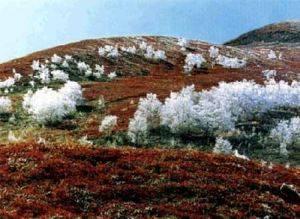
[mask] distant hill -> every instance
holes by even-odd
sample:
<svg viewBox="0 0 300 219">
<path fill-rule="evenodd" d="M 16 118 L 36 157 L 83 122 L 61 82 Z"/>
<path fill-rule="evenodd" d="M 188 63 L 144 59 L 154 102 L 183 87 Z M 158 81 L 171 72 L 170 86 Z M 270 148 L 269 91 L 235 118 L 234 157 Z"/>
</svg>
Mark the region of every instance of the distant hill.
<svg viewBox="0 0 300 219">
<path fill-rule="evenodd" d="M 282 22 L 265 26 L 261 28 L 256 29 L 241 35 L 235 39 L 232 40 L 225 43 L 225 45 L 229 45 L 234 46 L 254 44 L 271 43 L 295 43 L 300 42 L 300 21 L 289 21 L 287 22 Z"/>
</svg>

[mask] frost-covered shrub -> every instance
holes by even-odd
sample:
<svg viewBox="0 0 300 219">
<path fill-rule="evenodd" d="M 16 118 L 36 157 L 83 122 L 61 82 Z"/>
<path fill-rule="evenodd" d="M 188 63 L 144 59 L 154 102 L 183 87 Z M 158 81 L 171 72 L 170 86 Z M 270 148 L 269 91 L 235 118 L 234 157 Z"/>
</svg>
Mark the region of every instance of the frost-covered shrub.
<svg viewBox="0 0 300 219">
<path fill-rule="evenodd" d="M 19 81 L 22 77 L 23 76 L 19 73 L 15 71 L 17 70 L 13 69 L 12 72 L 13 70 L 13 76 L 14 74 L 13 79 L 14 77 L 15 81 Z"/>
<path fill-rule="evenodd" d="M 79 71 L 84 72 L 85 72 L 90 69 L 90 66 L 84 62 L 81 61 L 77 63 L 77 67 Z"/>
<path fill-rule="evenodd" d="M 219 53 L 219 49 L 216 47 L 212 46 L 209 48 L 209 52 L 210 58 L 215 59 L 218 57 Z"/>
<path fill-rule="evenodd" d="M 15 143 L 20 141 L 21 139 L 21 137 L 16 137 L 14 133 L 10 130 L 7 137 L 8 142 Z"/>
<path fill-rule="evenodd" d="M 99 79 L 99 78 L 103 77 L 104 73 L 104 66 L 103 65 L 101 66 L 97 64 L 95 66 L 95 72 L 93 72 L 93 76 Z"/>
<path fill-rule="evenodd" d="M 12 108 L 12 104 L 11 100 L 7 97 L 0 97 L 0 113 L 8 113 L 10 112 Z"/>
<path fill-rule="evenodd" d="M 0 81 L 0 89 L 6 89 L 8 91 L 9 91 L 8 89 L 12 89 L 12 88 L 16 83 L 17 82 L 22 78 L 22 76 L 19 72 L 18 74 L 15 69 L 12 70 L 13 74 L 13 77 L 10 77 L 3 81 Z"/>
<path fill-rule="evenodd" d="M 73 61 L 73 57 L 70 55 L 65 55 L 64 57 L 66 62 L 67 61 L 68 62 Z"/>
<path fill-rule="evenodd" d="M 62 57 L 61 57 L 56 54 L 54 54 L 51 58 L 51 62 L 57 64 L 63 63 L 61 62 L 63 61 Z"/>
<path fill-rule="evenodd" d="M 32 70 L 37 71 L 40 69 L 40 64 L 39 60 L 33 60 L 32 65 L 31 66 Z"/>
<path fill-rule="evenodd" d="M 267 69 L 269 70 L 263 70 L 262 73 L 264 77 L 268 80 L 270 80 L 270 79 L 275 77 L 277 75 L 277 71 L 275 70 L 271 70 Z"/>
<path fill-rule="evenodd" d="M 36 74 L 34 77 L 41 81 L 42 84 L 46 84 L 50 83 L 50 71 L 48 67 L 46 65 L 42 64 L 38 61 L 34 60 L 31 66 L 32 68 Z"/>
<path fill-rule="evenodd" d="M 142 41 L 143 42 L 139 43 L 139 49 L 142 50 L 146 50 L 148 45 L 147 44 L 146 42 Z"/>
<path fill-rule="evenodd" d="M 187 55 L 185 61 L 184 69 L 186 73 L 188 73 L 192 71 L 194 67 L 199 68 L 200 68 L 203 63 L 206 62 L 206 61 L 201 54 L 194 54 L 190 53 L 188 54 Z"/>
<path fill-rule="evenodd" d="M 110 116 L 105 116 L 101 123 L 101 125 L 99 127 L 99 131 L 102 132 L 107 133 L 105 134 L 110 134 L 114 128 L 117 124 L 117 116 L 109 115 Z"/>
<path fill-rule="evenodd" d="M 166 60 L 167 58 L 165 52 L 166 51 L 160 50 L 155 50 L 152 46 L 147 44 L 147 43 L 143 41 L 139 44 L 139 48 L 142 52 L 145 58 L 149 59 L 160 60 Z"/>
<path fill-rule="evenodd" d="M 268 54 L 268 59 L 277 59 L 276 53 L 272 50 L 270 50 Z"/>
<path fill-rule="evenodd" d="M 270 138 L 271 138 L 277 142 L 280 146 L 280 153 L 287 156 L 288 152 L 287 147 L 296 143 L 300 144 L 300 117 L 295 117 L 290 120 L 284 120 L 278 123 L 276 127 L 271 130 L 270 134 Z"/>
<path fill-rule="evenodd" d="M 187 133 L 191 131 L 197 127 L 197 122 L 195 119 L 195 113 L 194 106 L 197 104 L 199 95 L 195 91 L 193 86 L 188 86 L 178 93 L 176 92 L 172 92 L 169 98 L 166 98 L 165 103 L 162 107 L 161 112 L 161 121 L 162 125 L 166 125 L 170 128 L 172 132 L 177 133 Z"/>
<path fill-rule="evenodd" d="M 117 58 L 119 55 L 118 48 L 117 46 L 105 45 L 104 47 L 100 47 L 98 50 L 98 53 L 100 57 L 102 57 Z"/>
<path fill-rule="evenodd" d="M 231 154 L 232 152 L 232 147 L 231 143 L 227 140 L 222 138 L 223 137 L 218 137 L 216 140 L 216 142 L 214 148 L 213 147 L 213 152 L 219 154 Z"/>
<path fill-rule="evenodd" d="M 186 47 L 187 47 L 188 43 L 186 39 L 184 38 L 179 38 L 177 44 L 178 45 L 183 48 Z"/>
<path fill-rule="evenodd" d="M 133 47 L 123 47 L 119 48 L 122 50 L 120 51 L 126 52 L 131 54 L 135 54 L 137 50 L 135 46 L 131 46 Z"/>
<path fill-rule="evenodd" d="M 23 103 L 23 108 L 31 115 L 33 119 L 42 124 L 54 123 L 62 121 L 64 117 L 73 113 L 76 111 L 76 106 L 82 98 L 82 93 L 81 88 L 79 84 L 75 82 L 67 82 L 61 89 L 57 91 L 50 88 L 45 87 L 38 90 L 34 93 L 30 91 L 24 96 Z"/>
<path fill-rule="evenodd" d="M 166 58 L 165 51 L 161 50 L 158 50 L 154 51 L 153 59 L 158 60 L 165 60 Z"/>
<path fill-rule="evenodd" d="M 258 118 L 270 110 L 282 107 L 300 107 L 300 82 L 294 82 L 290 84 L 283 81 L 277 82 L 270 80 L 264 85 L 259 85 L 252 81 L 247 81 L 227 83 L 221 82 L 218 87 L 214 87 L 209 90 L 198 92 L 194 91 L 194 86 L 190 86 L 183 89 L 179 92 L 172 92 L 169 98 L 166 98 L 161 110 L 160 117 L 161 125 L 168 127 L 172 133 L 178 134 L 205 133 L 215 135 L 221 132 L 225 132 L 234 130 L 238 122 L 246 122 L 254 118 Z M 140 122 L 135 126 L 145 130 Z M 143 121 L 144 117 L 140 116 L 139 121 Z"/>
<path fill-rule="evenodd" d="M 146 50 L 146 54 L 145 52 L 144 56 L 149 59 L 160 60 L 165 60 L 166 58 L 165 51 L 161 50 L 156 50 L 152 48 L 154 47 L 150 46 L 147 46 Z"/>
<path fill-rule="evenodd" d="M 100 109 L 104 109 L 105 107 L 105 100 L 103 96 L 101 95 L 98 100 L 98 108 Z"/>
<path fill-rule="evenodd" d="M 72 56 L 68 55 L 61 57 L 54 54 L 51 59 L 51 61 L 47 60 L 43 64 L 38 61 L 34 60 L 32 64 L 33 74 L 34 78 L 38 80 L 43 84 L 47 84 L 53 81 L 68 81 L 70 74 L 74 74 L 74 69 L 76 76 L 82 75 L 86 77 L 90 77 L 100 79 L 104 78 L 105 80 L 108 76 L 104 74 L 104 66 L 99 66 L 101 65 L 96 64 L 93 70 L 90 65 L 80 60 L 75 60 Z M 33 79 L 33 83 L 35 82 Z"/>
<path fill-rule="evenodd" d="M 15 79 L 11 77 L 9 77 L 9 78 L 3 81 L 0 81 L 0 89 L 10 88 L 11 87 L 15 85 Z"/>
<path fill-rule="evenodd" d="M 81 86 L 77 82 L 71 81 L 67 81 L 62 88 L 60 88 L 58 92 L 69 99 L 77 104 L 79 104 L 81 103 L 83 99 L 82 94 L 82 90 Z"/>
<path fill-rule="evenodd" d="M 250 159 L 245 155 L 239 154 L 238 150 L 234 150 L 233 153 L 234 156 L 241 159 L 248 160 Z"/>
<path fill-rule="evenodd" d="M 139 143 L 145 140 L 144 138 L 147 136 L 149 130 L 159 127 L 160 123 L 160 115 L 162 103 L 158 100 L 156 95 L 154 94 L 147 94 L 147 98 L 141 98 L 139 102 L 138 108 L 134 115 L 134 118 L 130 120 L 129 124 L 128 135 L 133 143 Z"/>
<path fill-rule="evenodd" d="M 112 72 L 108 74 L 107 77 L 112 80 L 113 79 L 117 77 L 117 76 L 116 72 Z"/>
<path fill-rule="evenodd" d="M 53 80 L 63 81 L 65 82 L 69 80 L 69 75 L 64 72 L 65 71 L 59 70 L 54 70 L 50 72 L 52 73 L 51 74 L 53 78 Z"/>
<path fill-rule="evenodd" d="M 217 64 L 221 65 L 226 68 L 241 68 L 245 66 L 246 65 L 246 61 L 242 59 L 238 59 L 237 57 L 233 58 L 227 57 L 228 56 L 218 55 L 218 57 L 216 59 Z"/>
</svg>

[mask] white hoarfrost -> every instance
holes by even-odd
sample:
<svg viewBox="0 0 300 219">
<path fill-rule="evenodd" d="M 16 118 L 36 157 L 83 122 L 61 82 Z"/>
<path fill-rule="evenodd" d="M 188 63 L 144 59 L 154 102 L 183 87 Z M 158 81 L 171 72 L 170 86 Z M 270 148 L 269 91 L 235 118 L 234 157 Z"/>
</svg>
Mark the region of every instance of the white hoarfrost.
<svg viewBox="0 0 300 219">
<path fill-rule="evenodd" d="M 117 76 L 116 72 L 112 72 L 108 74 L 107 77 L 112 80 L 113 79 L 117 77 Z"/>
<path fill-rule="evenodd" d="M 223 137 L 218 137 L 216 140 L 216 142 L 214 148 L 213 147 L 213 152 L 219 154 L 231 154 L 232 152 L 232 147 L 231 143 L 227 140 L 222 138 Z"/>
<path fill-rule="evenodd" d="M 104 75 L 104 66 L 103 65 L 101 66 L 97 64 L 95 66 L 95 71 L 93 72 L 93 76 L 99 79 L 100 78 Z"/>
<path fill-rule="evenodd" d="M 7 97 L 0 97 L 0 113 L 8 113 L 10 112 L 12 108 L 12 104 L 11 100 Z"/>
<path fill-rule="evenodd" d="M 69 75 L 64 72 L 65 71 L 59 70 L 54 70 L 50 72 L 52 73 L 51 74 L 53 78 L 53 80 L 63 81 L 65 82 L 69 80 Z"/>
<path fill-rule="evenodd" d="M 186 39 L 184 38 L 178 38 L 177 46 L 178 44 L 180 46 L 182 51 L 185 51 L 187 46 L 188 46 L 188 43 Z"/>
<path fill-rule="evenodd" d="M 50 88 L 45 87 L 38 90 L 34 93 L 30 90 L 24 97 L 23 104 L 23 108 L 31 115 L 33 119 L 42 124 L 53 123 L 62 121 L 64 117 L 75 112 L 76 110 L 76 106 L 82 99 L 82 92 L 81 87 L 78 83 L 74 82 L 68 81 L 62 88 L 57 91 Z"/>
<path fill-rule="evenodd" d="M 192 71 L 194 67 L 199 68 L 200 68 L 203 63 L 206 62 L 206 61 L 201 54 L 194 54 L 190 53 L 186 55 L 185 62 L 184 69 L 186 73 L 188 73 Z"/>
<path fill-rule="evenodd" d="M 239 154 L 238 150 L 234 150 L 233 153 L 234 156 L 241 159 L 248 160 L 250 159 L 245 155 Z"/>
<path fill-rule="evenodd" d="M 160 60 L 165 60 L 166 58 L 165 51 L 161 50 L 156 50 L 152 48 L 154 47 L 150 46 L 147 46 L 146 50 L 146 54 L 145 52 L 144 56 L 149 59 Z"/>
<path fill-rule="evenodd" d="M 228 57 L 223 55 L 218 55 L 218 57 L 216 59 L 216 63 L 223 66 L 223 67 L 228 68 L 241 68 L 245 66 L 246 65 L 246 61 L 242 59 L 238 59 L 237 57 L 233 58 Z"/>
<path fill-rule="evenodd" d="M 114 128 L 117 124 L 117 116 L 111 115 L 107 116 L 105 116 L 101 123 L 101 125 L 99 127 L 99 131 L 102 132 L 107 133 L 105 134 L 110 134 Z"/>
<path fill-rule="evenodd" d="M 126 52 L 131 54 L 135 54 L 137 50 L 135 46 L 131 46 L 133 47 L 123 47 L 119 48 L 122 50 L 120 51 Z"/>
<path fill-rule="evenodd" d="M 165 103 L 162 107 L 161 114 L 161 121 L 162 125 L 168 126 L 171 130 L 171 131 L 175 133 L 188 132 L 192 131 L 197 125 L 195 121 L 195 112 L 194 107 L 198 101 L 198 93 L 194 91 L 194 86 L 188 86 L 180 91 L 179 93 L 175 92 L 171 93 L 169 98 L 166 98 Z"/>
<path fill-rule="evenodd" d="M 100 57 L 116 58 L 119 56 L 118 48 L 117 46 L 105 45 L 104 47 L 100 47 L 98 50 L 98 53 Z"/>
<path fill-rule="evenodd" d="M 51 62 L 57 64 L 63 63 L 62 62 L 63 60 L 64 59 L 56 54 L 54 54 L 51 58 Z"/>
<path fill-rule="evenodd" d="M 290 84 L 283 81 L 277 82 L 270 80 L 264 85 L 257 84 L 252 81 L 245 81 L 228 83 L 222 82 L 218 86 L 206 91 L 198 92 L 194 91 L 194 86 L 190 86 L 183 89 L 179 92 L 172 92 L 169 98 L 166 98 L 165 102 L 162 106 L 160 114 L 160 118 L 161 124 L 170 128 L 171 132 L 175 133 L 208 132 L 213 134 L 217 134 L 221 132 L 234 130 L 237 123 L 251 120 L 254 116 L 258 117 L 269 110 L 281 107 L 300 107 L 300 82 L 294 82 Z M 136 131 L 140 129 L 145 130 L 140 121 L 134 128 Z M 140 115 L 139 121 L 145 120 L 144 116 Z M 130 129 L 132 130 L 133 122 Z"/>
<path fill-rule="evenodd" d="M 85 72 L 90 69 L 90 66 L 84 62 L 80 61 L 82 62 L 78 62 L 77 65 L 78 70 L 82 72 Z"/>
<path fill-rule="evenodd" d="M 269 70 L 263 70 L 262 73 L 264 77 L 268 80 L 272 79 L 272 78 L 276 77 L 277 73 L 277 71 L 275 70 L 271 70 L 267 69 Z"/>
<path fill-rule="evenodd" d="M 267 57 L 269 58 L 267 59 L 277 59 L 276 53 L 272 50 L 270 50 Z"/>
<path fill-rule="evenodd" d="M 146 98 L 141 98 L 139 102 L 138 108 L 134 115 L 134 118 L 130 120 L 129 124 L 128 135 L 133 143 L 139 143 L 144 141 L 147 139 L 145 139 L 147 135 L 149 130 L 159 127 L 160 123 L 160 116 L 162 104 L 158 99 L 156 95 L 154 94 L 147 94 Z"/>
<path fill-rule="evenodd" d="M 276 141 L 279 144 L 280 148 L 280 153 L 287 156 L 288 152 L 287 147 L 294 144 L 300 144 L 300 117 L 295 117 L 290 120 L 284 120 L 278 123 L 276 127 L 270 131 L 270 137 Z"/>
<path fill-rule="evenodd" d="M 217 47 L 213 46 L 212 45 L 209 49 L 209 52 L 210 58 L 215 59 L 218 57 L 219 53 L 219 49 Z"/>
<path fill-rule="evenodd" d="M 3 81 L 0 81 L 0 89 L 4 89 L 9 88 L 15 85 L 15 79 L 11 77 L 9 77 L 9 78 Z"/>
<path fill-rule="evenodd" d="M 139 44 L 139 48 L 143 54 L 145 58 L 149 59 L 160 60 L 166 60 L 167 58 L 165 52 L 166 51 L 160 50 L 156 50 L 151 46 L 153 45 L 149 45 L 144 41 Z"/>
</svg>

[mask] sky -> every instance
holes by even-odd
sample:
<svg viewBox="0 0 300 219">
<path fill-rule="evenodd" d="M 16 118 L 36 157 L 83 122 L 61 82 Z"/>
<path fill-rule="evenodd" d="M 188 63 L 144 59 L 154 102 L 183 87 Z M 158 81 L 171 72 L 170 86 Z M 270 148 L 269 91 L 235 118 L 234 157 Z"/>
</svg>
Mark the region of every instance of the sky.
<svg viewBox="0 0 300 219">
<path fill-rule="evenodd" d="M 29 53 L 58 45 L 86 39 L 116 36 L 141 35 L 158 35 L 184 37 L 188 39 L 198 39 L 219 44 L 234 38 L 243 33 L 267 24 L 288 20 L 300 20 L 300 0 L 0 0 L 0 62 L 23 56 Z"/>
</svg>

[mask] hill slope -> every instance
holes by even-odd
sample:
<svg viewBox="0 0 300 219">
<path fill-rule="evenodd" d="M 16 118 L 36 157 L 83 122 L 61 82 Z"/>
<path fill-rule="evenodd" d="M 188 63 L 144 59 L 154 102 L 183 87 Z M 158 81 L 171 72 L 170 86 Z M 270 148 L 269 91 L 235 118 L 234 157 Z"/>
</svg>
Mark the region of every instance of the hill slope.
<svg viewBox="0 0 300 219">
<path fill-rule="evenodd" d="M 222 216 L 226 217 L 273 216 L 299 217 L 299 194 L 288 187 L 280 188 L 284 183 L 294 185 L 298 190 L 300 185 L 298 168 L 287 168 L 270 164 L 264 166 L 258 162 L 239 159 L 229 156 L 215 155 L 197 150 L 172 150 L 127 148 L 109 149 L 105 146 L 125 146 L 129 143 L 103 136 L 99 131 L 99 124 L 103 117 L 110 114 L 118 116 L 118 125 L 112 132 L 118 137 L 123 136 L 128 127 L 128 122 L 136 110 L 139 99 L 149 93 L 156 93 L 161 100 L 168 96 L 171 91 L 177 91 L 188 85 L 194 84 L 197 90 L 208 89 L 222 81 L 229 82 L 246 79 L 261 83 L 265 80 L 261 70 L 276 69 L 278 73 L 276 79 L 292 80 L 299 76 L 300 68 L 300 49 L 286 45 L 272 45 L 256 47 L 238 48 L 229 46 L 217 45 L 222 55 L 247 59 L 247 64 L 244 68 L 231 69 L 218 65 L 212 66 L 208 51 L 211 44 L 198 41 L 190 41 L 185 51 L 181 49 L 176 38 L 168 37 L 120 37 L 114 38 L 88 40 L 61 46 L 38 52 L 0 65 L 1 79 L 11 76 L 13 67 L 23 75 L 22 84 L 9 94 L 20 113 L 13 121 L 1 119 L 0 174 L 0 217 L 16 217 L 63 216 L 68 217 L 85 216 L 89 217 L 99 216 L 111 218 L 142 217 L 177 217 Z M 76 78 L 84 89 L 83 95 L 85 104 L 74 117 L 67 118 L 61 123 L 54 126 L 39 126 L 22 113 L 22 98 L 30 87 L 26 82 L 32 73 L 31 65 L 34 60 L 44 61 L 51 58 L 55 53 L 61 56 L 71 55 L 76 59 L 84 61 L 90 65 L 100 64 L 104 66 L 106 72 L 118 71 L 117 79 L 105 81 Z M 124 52 L 116 59 L 98 56 L 98 48 L 106 45 L 135 46 L 142 41 L 166 52 L 167 60 L 149 60 L 139 53 L 131 54 Z M 194 69 L 190 75 L 185 74 L 183 68 L 186 56 L 189 52 L 202 54 L 209 61 L 206 68 Z M 12 130 L 20 139 L 18 143 L 11 143 L 7 137 Z M 98 100 L 102 95 L 107 103 L 104 110 L 98 110 Z M 277 55 L 281 54 L 281 58 L 269 59 L 268 54 L 272 49 Z M 51 84 L 55 89 L 62 84 Z M 260 157 L 264 159 L 264 154 L 260 153 Z M 90 146 L 88 140 L 95 144 Z M 294 158 L 298 163 L 297 154 Z M 86 141 L 81 143 L 84 136 Z"/>
<path fill-rule="evenodd" d="M 267 43 L 299 43 L 300 41 L 300 21 L 291 21 L 289 22 L 284 22 L 273 24 L 268 25 L 261 28 L 256 29 L 241 35 L 237 38 L 225 43 L 225 45 L 229 45 L 234 46 L 254 44 Z"/>
<path fill-rule="evenodd" d="M 252 162 L 226 156 L 214 155 L 196 151 L 143 149 L 90 149 L 82 147 L 68 148 L 31 144 L 6 147 L 1 146 L 0 155 L 0 216 L 11 218 L 17 218 L 21 216 L 26 218 L 39 217 L 65 217 L 70 218 L 79 217 L 129 218 L 164 217 L 187 218 L 212 217 L 225 217 L 242 218 L 254 216 L 261 217 L 265 216 L 295 218 L 300 216 L 299 205 L 299 196 L 287 187 L 282 187 L 283 183 L 299 185 L 299 169 L 288 169 L 278 166 L 271 168 Z"/>
</svg>

